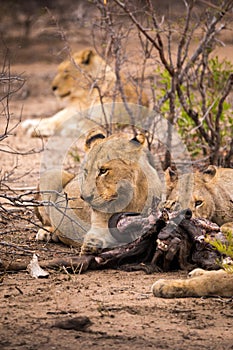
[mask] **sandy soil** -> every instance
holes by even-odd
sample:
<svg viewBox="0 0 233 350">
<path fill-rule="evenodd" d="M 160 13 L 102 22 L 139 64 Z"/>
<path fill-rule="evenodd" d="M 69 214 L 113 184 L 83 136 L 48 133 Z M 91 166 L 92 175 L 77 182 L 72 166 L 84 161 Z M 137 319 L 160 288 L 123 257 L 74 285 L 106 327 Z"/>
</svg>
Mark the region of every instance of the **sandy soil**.
<svg viewBox="0 0 233 350">
<path fill-rule="evenodd" d="M 62 268 L 60 271 L 50 270 L 48 279 L 34 279 L 25 271 L 18 273 L 2 273 L 0 283 L 1 322 L 0 327 L 0 348 L 10 350 L 20 349 L 24 350 L 61 349 L 150 349 L 233 349 L 233 300 L 225 298 L 178 299 L 168 300 L 153 297 L 150 291 L 152 283 L 159 278 L 185 276 L 186 272 L 160 273 L 146 275 L 142 272 L 130 273 L 112 270 L 88 272 L 84 274 L 70 274 Z M 27 80 L 23 87 L 11 100 L 10 107 L 13 125 L 21 114 L 22 119 L 47 117 L 59 109 L 59 105 L 50 88 L 50 81 L 55 73 L 58 59 L 51 49 L 51 43 L 56 53 L 64 47 L 64 43 L 57 38 L 36 41 L 34 37 L 26 46 L 21 46 L 20 50 L 16 50 L 19 45 L 19 38 L 15 37 L 9 44 L 12 53 L 11 71 L 24 76 Z M 74 249 L 58 244 L 35 243 L 36 226 L 33 224 L 38 222 L 31 210 L 15 208 L 14 217 L 3 213 L 0 223 L 1 238 L 0 245 L 2 259 L 22 261 L 29 260 L 35 250 L 41 260 L 75 253 Z M 33 188 L 39 179 L 40 162 L 46 140 L 25 137 L 19 127 L 1 144 L 1 148 L 27 152 L 32 149 L 37 151 L 25 157 L 1 152 L 2 174 L 6 184 L 12 188 Z M 85 315 L 91 322 L 90 326 L 82 329 L 77 323 Z M 63 329 L 60 322 L 75 318 L 72 329 Z M 228 45 L 221 52 L 222 56 L 232 57 L 233 46 Z M 89 44 L 81 36 L 74 44 L 75 48 L 81 48 Z"/>
</svg>

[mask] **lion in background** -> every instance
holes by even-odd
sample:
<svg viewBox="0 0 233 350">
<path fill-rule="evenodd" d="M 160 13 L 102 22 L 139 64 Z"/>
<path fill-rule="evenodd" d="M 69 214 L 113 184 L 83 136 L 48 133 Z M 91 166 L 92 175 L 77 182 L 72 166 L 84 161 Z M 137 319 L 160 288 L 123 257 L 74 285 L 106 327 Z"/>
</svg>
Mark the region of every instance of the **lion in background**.
<svg viewBox="0 0 233 350">
<path fill-rule="evenodd" d="M 154 197 L 161 198 L 162 188 L 161 183 L 156 170 L 151 163 L 146 144 L 146 140 L 144 134 L 139 134 L 132 138 L 128 134 L 120 133 L 106 137 L 105 133 L 99 130 L 89 131 L 85 142 L 86 154 L 79 173 L 75 177 L 65 172 L 61 173 L 55 170 L 48 171 L 41 176 L 40 187 L 42 193 L 42 200 L 54 203 L 39 215 L 42 222 L 48 231 L 40 230 L 37 235 L 37 240 L 47 238 L 47 231 L 57 236 L 62 242 L 74 246 L 82 246 L 82 253 L 119 245 L 121 242 L 111 235 L 108 225 L 109 218 L 116 212 L 146 212 L 151 206 Z"/>
<path fill-rule="evenodd" d="M 52 83 L 52 89 L 57 97 L 65 103 L 66 107 L 51 117 L 42 120 L 28 119 L 22 123 L 22 129 L 32 136 L 52 136 L 57 130 L 61 129 L 64 122 L 74 115 L 78 118 L 82 118 L 81 112 L 101 103 L 123 102 L 140 105 L 147 107 L 150 105 L 146 94 L 137 87 L 126 81 L 125 77 L 121 76 L 121 89 L 117 88 L 117 81 L 116 74 L 103 58 L 100 57 L 92 48 L 88 48 L 75 53 L 68 59 L 62 62 L 58 67 L 58 72 Z"/>
</svg>

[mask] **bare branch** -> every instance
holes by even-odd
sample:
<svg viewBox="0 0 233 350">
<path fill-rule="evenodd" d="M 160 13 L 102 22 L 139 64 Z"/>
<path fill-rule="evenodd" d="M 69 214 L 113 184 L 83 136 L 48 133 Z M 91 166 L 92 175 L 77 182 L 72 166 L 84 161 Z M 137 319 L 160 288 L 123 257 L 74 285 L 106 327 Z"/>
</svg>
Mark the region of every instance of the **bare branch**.
<svg viewBox="0 0 233 350">
<path fill-rule="evenodd" d="M 177 54 L 177 68 L 179 72 L 185 60 L 187 56 L 188 55 L 184 55 L 183 59 L 182 57 L 182 53 L 183 49 L 185 46 L 186 45 L 186 49 L 185 52 L 189 51 L 187 50 L 188 46 L 186 44 L 187 42 L 188 41 L 187 39 L 190 26 L 191 17 L 191 13 L 194 5 L 193 1 L 191 1 L 190 5 L 185 2 L 186 9 L 187 13 L 186 15 L 186 19 L 183 31 L 181 35 L 181 39 L 178 45 Z M 190 39 L 190 36 L 189 37 Z"/>
<path fill-rule="evenodd" d="M 231 91 L 233 86 L 233 72 L 229 77 L 226 83 L 226 85 L 221 98 L 220 99 L 218 106 L 218 108 L 215 119 L 215 144 L 213 152 L 212 161 L 213 165 L 217 163 L 217 157 L 220 146 L 221 141 L 220 128 L 220 117 L 222 116 L 223 110 L 223 104 L 227 97 Z"/>
</svg>

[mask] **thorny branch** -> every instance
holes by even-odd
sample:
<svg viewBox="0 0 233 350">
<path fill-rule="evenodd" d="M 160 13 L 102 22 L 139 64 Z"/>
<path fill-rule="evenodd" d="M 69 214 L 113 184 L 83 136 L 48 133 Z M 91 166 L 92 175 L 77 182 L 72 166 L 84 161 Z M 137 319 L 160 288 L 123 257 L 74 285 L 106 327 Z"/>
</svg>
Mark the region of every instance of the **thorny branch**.
<svg viewBox="0 0 233 350">
<path fill-rule="evenodd" d="M 9 103 L 11 96 L 21 89 L 26 80 L 18 76 L 11 76 L 10 66 L 9 51 L 7 48 L 5 54 L 1 73 L 0 74 L 0 99 L 1 109 L 0 116 L 3 116 L 5 119 L 5 125 L 4 130 L 2 134 L 0 134 L 0 141 L 2 141 L 6 138 L 12 133 L 14 129 L 16 129 L 20 122 L 20 120 L 14 125 L 10 128 L 10 117 L 11 119 L 9 108 Z"/>
<path fill-rule="evenodd" d="M 22 215 L 22 208 L 24 213 L 29 212 L 30 206 L 30 200 L 26 199 L 29 195 L 26 191 L 23 195 L 18 193 L 9 185 L 10 182 L 14 182 L 22 177 L 27 175 L 27 173 L 15 175 L 19 165 L 18 162 L 18 156 L 24 156 L 44 151 L 43 150 L 43 140 L 42 143 L 42 147 L 39 149 L 22 150 L 22 151 L 13 149 L 10 145 L 4 143 L 5 139 L 12 136 L 21 121 L 21 112 L 16 121 L 12 116 L 10 109 L 11 98 L 23 87 L 25 80 L 22 75 L 12 74 L 11 71 L 10 52 L 6 47 L 3 57 L 3 62 L 0 74 L 0 103 L 1 109 L 0 113 L 1 121 L 1 128 L 2 132 L 0 135 L 1 148 L 0 146 L 0 154 L 6 153 L 10 155 L 14 155 L 14 163 L 11 168 L 7 171 L 2 168 L 0 172 L 0 221 L 1 227 L 0 234 L 6 234 L 8 231 L 5 226 L 9 221 L 12 225 L 11 230 L 14 231 L 17 220 L 22 219 L 26 220 L 29 223 L 33 223 L 34 227 L 38 226 L 31 217 L 33 215 Z"/>
<path fill-rule="evenodd" d="M 184 19 L 184 23 L 179 27 L 176 23 L 165 17 L 159 22 L 159 16 L 151 0 L 147 0 L 143 10 L 144 14 L 143 19 L 139 16 L 140 9 L 128 1 L 113 0 L 116 5 L 128 18 L 133 24 L 142 37 L 143 36 L 159 54 L 160 62 L 165 70 L 170 75 L 170 81 L 169 85 L 162 96 L 157 99 L 157 108 L 162 110 L 165 103 L 169 100 L 169 108 L 168 119 L 171 124 L 179 123 L 180 117 L 180 107 L 184 110 L 186 114 L 194 124 L 196 126 L 195 131 L 199 136 L 204 156 L 209 155 L 209 162 L 212 164 L 230 166 L 232 159 L 232 152 L 228 149 L 224 160 L 221 164 L 222 154 L 222 142 L 220 122 L 221 117 L 224 113 L 223 104 L 232 91 L 231 76 L 229 75 L 224 88 L 219 90 L 219 96 L 211 100 L 209 91 L 208 76 L 215 73 L 210 71 L 210 55 L 213 51 L 216 45 L 220 43 L 218 37 L 227 27 L 227 15 L 232 17 L 233 2 L 230 0 L 225 0 L 221 2 L 221 6 L 217 6 L 210 1 L 183 1 L 186 12 Z M 205 13 L 196 13 L 201 11 L 197 6 L 198 2 L 203 4 Z M 193 45 L 192 40 L 196 36 L 198 38 L 199 45 Z M 225 141 L 229 146 L 232 142 Z M 174 42 L 174 34 L 177 36 Z M 226 18 L 225 22 L 222 21 Z"/>
<path fill-rule="evenodd" d="M 95 22 L 93 29 L 94 43 L 95 41 L 95 29 L 100 30 L 103 34 L 102 43 L 103 41 L 104 56 L 101 52 L 97 44 L 97 52 L 106 59 L 107 56 L 111 56 L 114 62 L 114 70 L 116 78 L 115 86 L 113 90 L 113 102 L 119 96 L 131 121 L 131 123 L 134 133 L 137 133 L 134 126 L 138 116 L 135 115 L 130 106 L 130 102 L 127 97 L 127 85 L 129 81 L 135 90 L 139 105 L 143 105 L 143 94 L 146 64 L 149 58 L 153 46 L 149 47 L 148 42 L 140 38 L 142 45 L 140 54 L 138 51 L 138 56 L 142 57 L 143 61 L 140 65 L 140 69 L 137 70 L 137 77 L 135 77 L 135 73 L 131 75 L 127 69 L 127 74 L 122 73 L 123 69 L 121 68 L 127 68 L 131 63 L 129 55 L 126 48 L 133 29 L 133 24 L 127 23 L 127 27 L 120 17 L 122 16 L 118 16 L 117 9 L 113 2 L 104 4 L 101 0 L 95 0 L 94 2 L 101 14 L 101 18 Z"/>
<path fill-rule="evenodd" d="M 10 111 L 10 101 L 11 97 L 17 93 L 24 85 L 26 80 L 22 76 L 18 75 L 11 75 L 10 53 L 7 47 L 5 52 L 3 61 L 2 70 L 0 73 L 0 103 L 1 107 L 0 116 L 4 118 L 4 122 L 1 123 L 4 128 L 3 132 L 0 135 L 0 142 L 1 142 L 11 135 L 15 129 L 20 125 L 21 119 L 22 109 L 17 121 L 12 125 L 12 117 Z M 41 145 L 40 149 L 33 149 L 25 151 L 17 151 L 13 149 L 8 145 L 2 144 L 0 148 L 0 152 L 17 155 L 27 155 L 35 153 L 39 153 L 43 151 L 44 147 L 42 138 L 41 140 L 42 145 Z"/>
</svg>

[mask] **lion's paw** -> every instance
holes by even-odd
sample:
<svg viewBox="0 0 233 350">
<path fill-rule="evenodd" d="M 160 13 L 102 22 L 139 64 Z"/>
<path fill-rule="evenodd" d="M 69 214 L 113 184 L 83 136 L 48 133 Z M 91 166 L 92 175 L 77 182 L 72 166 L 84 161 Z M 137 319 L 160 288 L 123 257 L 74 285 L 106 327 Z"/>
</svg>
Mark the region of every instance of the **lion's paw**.
<svg viewBox="0 0 233 350">
<path fill-rule="evenodd" d="M 53 136 L 55 131 L 53 127 L 46 123 L 42 123 L 38 125 L 39 126 L 29 128 L 28 132 L 27 132 L 30 136 L 34 137 L 38 137 L 42 136 L 46 137 Z"/>
<path fill-rule="evenodd" d="M 45 120 L 29 119 L 22 122 L 21 126 L 24 131 L 26 131 L 27 135 L 31 136 L 32 137 L 38 137 L 43 136 L 48 137 L 54 135 L 55 130 L 55 126 L 50 122 L 48 122 L 48 120 Z"/>
<path fill-rule="evenodd" d="M 81 248 L 81 252 L 80 255 L 87 255 L 98 254 L 102 250 L 104 245 L 103 241 L 94 237 L 89 236 L 88 239 L 86 238 L 83 243 Z"/>
<path fill-rule="evenodd" d="M 43 136 L 47 137 L 52 136 L 55 134 L 56 126 L 51 123 L 48 123 L 44 121 L 45 122 L 41 124 L 36 128 L 35 133 L 36 131 L 36 136 L 40 135 Z M 33 136 L 35 136 L 34 134 Z"/>
<path fill-rule="evenodd" d="M 168 298 L 177 298 L 188 297 L 196 295 L 195 291 L 191 285 L 190 287 L 190 283 L 187 283 L 187 280 L 179 279 L 173 279 L 169 280 L 163 279 L 158 279 L 152 286 L 152 291 L 153 295 L 157 297 Z"/>
<path fill-rule="evenodd" d="M 54 234 L 54 228 L 50 227 L 43 227 L 45 228 L 40 228 L 37 233 L 35 239 L 38 241 L 51 242 L 49 241 L 57 242 L 59 241 L 58 237 Z"/>
<path fill-rule="evenodd" d="M 21 124 L 21 127 L 24 131 L 25 132 L 29 135 L 31 136 L 31 134 L 39 124 L 41 122 L 37 119 L 26 119 L 28 120 L 24 120 Z"/>
<path fill-rule="evenodd" d="M 188 278 L 192 278 L 195 277 L 200 276 L 206 273 L 206 271 L 200 268 L 195 268 L 195 269 L 189 272 L 188 277 Z"/>
<path fill-rule="evenodd" d="M 165 279 L 159 279 L 153 284 L 151 290 L 154 296 L 158 297 L 169 298 L 171 293 L 171 289 L 170 282 L 172 282 Z"/>
</svg>

